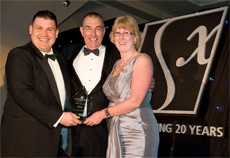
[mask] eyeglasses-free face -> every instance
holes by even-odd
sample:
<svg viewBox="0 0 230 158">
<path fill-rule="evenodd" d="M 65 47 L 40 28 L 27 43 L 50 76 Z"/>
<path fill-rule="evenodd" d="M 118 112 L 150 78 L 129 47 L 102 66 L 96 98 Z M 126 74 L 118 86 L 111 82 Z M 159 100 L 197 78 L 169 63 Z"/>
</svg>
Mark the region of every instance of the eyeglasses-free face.
<svg viewBox="0 0 230 158">
<path fill-rule="evenodd" d="M 89 49 L 93 50 L 98 48 L 101 44 L 105 33 L 104 25 L 102 19 L 98 18 L 100 17 L 90 16 L 86 16 L 88 17 L 85 17 L 83 24 L 80 28 L 81 33 L 84 39 L 85 43 Z"/>
<path fill-rule="evenodd" d="M 132 33 L 127 31 L 121 32 L 116 31 L 114 34 L 114 35 L 116 38 L 121 37 L 121 35 L 126 38 L 130 37 L 132 34 Z"/>
</svg>

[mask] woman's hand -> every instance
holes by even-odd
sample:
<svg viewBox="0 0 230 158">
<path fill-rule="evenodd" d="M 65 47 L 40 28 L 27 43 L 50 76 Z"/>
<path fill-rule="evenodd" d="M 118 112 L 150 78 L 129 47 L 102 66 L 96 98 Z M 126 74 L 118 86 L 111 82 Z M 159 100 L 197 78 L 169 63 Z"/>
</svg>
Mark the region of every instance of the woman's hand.
<svg viewBox="0 0 230 158">
<path fill-rule="evenodd" d="M 86 119 L 83 123 L 89 126 L 91 126 L 98 125 L 105 117 L 104 118 L 105 113 L 104 115 L 104 110 L 100 110 L 102 111 L 98 111 L 92 114 L 90 117 L 86 118 Z"/>
</svg>

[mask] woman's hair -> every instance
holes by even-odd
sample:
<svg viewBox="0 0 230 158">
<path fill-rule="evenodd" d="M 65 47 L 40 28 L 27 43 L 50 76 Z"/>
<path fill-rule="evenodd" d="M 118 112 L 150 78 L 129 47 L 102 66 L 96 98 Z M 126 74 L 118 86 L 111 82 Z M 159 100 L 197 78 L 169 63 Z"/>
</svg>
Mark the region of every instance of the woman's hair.
<svg viewBox="0 0 230 158">
<path fill-rule="evenodd" d="M 125 16 L 121 16 L 116 19 L 112 28 L 112 31 L 111 31 L 109 36 L 112 43 L 116 42 L 114 40 L 114 33 L 116 32 L 117 28 L 122 28 L 129 31 L 129 32 L 132 33 L 132 37 L 133 35 L 136 39 L 135 46 L 135 48 L 138 50 L 141 44 L 141 33 L 139 29 L 139 27 L 136 21 L 133 17 L 127 15 Z"/>
</svg>

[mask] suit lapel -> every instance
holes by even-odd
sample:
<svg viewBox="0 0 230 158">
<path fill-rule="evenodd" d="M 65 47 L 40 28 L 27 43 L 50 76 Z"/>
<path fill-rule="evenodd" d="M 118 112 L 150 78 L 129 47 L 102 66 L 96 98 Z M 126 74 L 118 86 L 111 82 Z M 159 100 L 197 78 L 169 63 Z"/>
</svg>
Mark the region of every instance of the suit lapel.
<svg viewBox="0 0 230 158">
<path fill-rule="evenodd" d="M 31 42 L 31 46 L 34 51 L 33 51 L 36 55 L 35 54 L 37 62 L 39 63 L 45 73 L 47 77 L 52 91 L 56 99 L 61 106 L 61 103 L 58 91 L 57 85 L 55 79 L 53 75 L 53 73 L 50 67 L 48 62 L 39 50 L 35 48 L 33 44 Z"/>
<path fill-rule="evenodd" d="M 74 68 L 73 63 L 75 59 L 79 53 L 81 49 L 84 46 L 82 45 L 81 44 L 76 46 L 72 49 L 68 51 L 71 52 L 72 52 L 72 56 L 68 62 L 67 62 L 70 73 L 71 79 L 71 83 L 72 83 L 74 87 L 78 88 L 80 90 L 83 86 L 78 75 L 77 74 Z M 73 94 L 77 93 L 75 92 L 75 91 L 71 93 Z"/>
<path fill-rule="evenodd" d="M 37 59 L 39 60 L 38 61 L 43 69 L 45 73 L 47 76 L 48 80 L 50 84 L 50 86 L 53 92 L 55 97 L 60 105 L 61 105 L 60 98 L 58 91 L 57 85 L 55 79 L 53 75 L 53 73 L 46 59 L 42 60 Z"/>
</svg>

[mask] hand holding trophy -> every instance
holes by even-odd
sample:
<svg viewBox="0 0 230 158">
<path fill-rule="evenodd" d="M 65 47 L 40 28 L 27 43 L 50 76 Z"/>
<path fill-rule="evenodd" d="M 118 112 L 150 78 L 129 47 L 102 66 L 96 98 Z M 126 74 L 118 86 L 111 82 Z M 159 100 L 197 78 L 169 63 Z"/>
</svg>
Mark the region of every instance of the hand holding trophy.
<svg viewBox="0 0 230 158">
<path fill-rule="evenodd" d="M 69 110 L 70 111 L 74 113 L 79 116 L 80 116 L 80 119 L 83 123 L 85 119 L 91 114 L 92 106 L 92 99 L 88 94 L 84 86 L 82 89 L 75 94 L 72 98 L 70 103 Z"/>
</svg>

